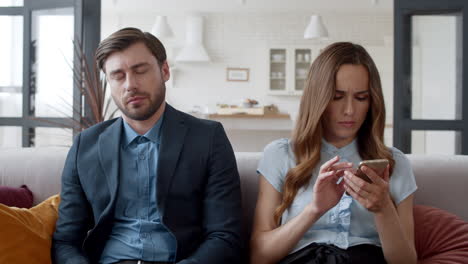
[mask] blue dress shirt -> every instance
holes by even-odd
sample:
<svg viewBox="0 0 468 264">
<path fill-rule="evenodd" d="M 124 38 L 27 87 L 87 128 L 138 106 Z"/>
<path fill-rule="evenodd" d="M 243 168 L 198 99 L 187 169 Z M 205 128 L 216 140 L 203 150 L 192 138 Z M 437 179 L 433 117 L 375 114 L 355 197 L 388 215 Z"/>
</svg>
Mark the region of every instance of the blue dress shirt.
<svg viewBox="0 0 468 264">
<path fill-rule="evenodd" d="M 162 224 L 156 201 L 156 189 L 158 158 L 160 141 L 160 134 L 163 118 L 162 116 L 159 121 L 144 135 L 140 137 L 124 120 L 120 151 L 120 180 L 114 216 L 114 222 L 111 233 L 101 256 L 100 263 L 112 263 L 122 260 L 137 260 L 171 262 L 176 260 L 177 242 L 174 235 Z"/>
</svg>

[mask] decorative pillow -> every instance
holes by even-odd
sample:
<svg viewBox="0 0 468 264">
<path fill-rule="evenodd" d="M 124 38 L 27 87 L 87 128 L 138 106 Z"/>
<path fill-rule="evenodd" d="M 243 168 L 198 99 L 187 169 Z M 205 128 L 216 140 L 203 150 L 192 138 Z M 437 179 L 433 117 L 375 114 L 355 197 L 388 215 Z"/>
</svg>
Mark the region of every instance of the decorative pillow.
<svg viewBox="0 0 468 264">
<path fill-rule="evenodd" d="M 55 225 L 58 217 L 58 207 L 60 200 L 59 195 L 54 195 L 31 209 L 26 209 L 7 206 L 0 204 L 0 263 L 18 263 L 41 264 L 51 264 L 51 250 L 52 236 L 55 229 Z"/>
<path fill-rule="evenodd" d="M 26 185 L 23 185 L 19 188 L 17 188 L 5 186 L 0 186 L 0 204 L 3 204 L 7 206 L 13 206 L 21 208 L 31 208 L 33 204 L 33 196 L 32 192 L 28 189 Z"/>
<path fill-rule="evenodd" d="M 465 263 L 468 259 L 468 222 L 464 221 L 455 215 L 438 208 L 420 205 L 414 205 L 414 212 L 415 244 L 418 255 L 418 263 Z"/>
</svg>

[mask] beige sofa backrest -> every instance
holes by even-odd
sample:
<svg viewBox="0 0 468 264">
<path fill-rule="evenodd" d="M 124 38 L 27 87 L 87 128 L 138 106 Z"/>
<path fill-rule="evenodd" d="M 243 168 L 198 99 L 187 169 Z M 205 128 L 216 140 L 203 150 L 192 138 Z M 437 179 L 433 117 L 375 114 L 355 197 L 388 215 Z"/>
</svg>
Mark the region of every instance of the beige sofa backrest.
<svg viewBox="0 0 468 264">
<path fill-rule="evenodd" d="M 468 199 L 468 156 L 420 155 L 407 155 L 411 161 L 418 185 L 418 189 L 414 203 L 435 206 L 456 214 L 468 222 L 468 207 L 466 203 Z M 34 202 L 37 203 L 54 194 L 59 193 L 60 189 L 60 178 L 68 148 L 62 147 L 52 147 L 48 148 L 32 148 L 0 149 L 0 185 L 12 186 L 17 187 L 25 183 L 34 193 Z M 256 201 L 258 178 L 255 170 L 262 153 L 254 153 L 238 152 L 236 155 L 242 186 L 243 209 L 246 229 L 250 228 Z"/>
<path fill-rule="evenodd" d="M 33 192 L 34 198 L 34 205 L 44 200 L 50 196 L 59 193 L 61 188 L 61 175 L 68 150 L 66 147 L 45 147 L 43 148 L 22 148 L 0 149 L 0 185 L 18 187 L 24 184 Z"/>
</svg>

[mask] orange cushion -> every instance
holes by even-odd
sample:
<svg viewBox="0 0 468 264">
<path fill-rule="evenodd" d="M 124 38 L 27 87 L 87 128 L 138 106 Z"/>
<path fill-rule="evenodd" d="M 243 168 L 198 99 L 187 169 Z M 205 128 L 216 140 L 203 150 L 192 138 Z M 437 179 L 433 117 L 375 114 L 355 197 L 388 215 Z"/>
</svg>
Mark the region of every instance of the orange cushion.
<svg viewBox="0 0 468 264">
<path fill-rule="evenodd" d="M 51 264 L 51 248 L 52 236 L 55 229 L 55 224 L 58 217 L 58 207 L 60 200 L 59 195 L 54 195 L 36 206 L 29 209 L 10 207 L 0 204 L 0 263 L 18 263 L 41 264 Z"/>
<path fill-rule="evenodd" d="M 442 264 L 447 263 L 467 263 L 468 259 L 468 222 L 464 221 L 455 215 L 440 209 L 428 206 L 418 205 L 414 205 L 414 212 L 415 244 L 418 255 L 418 263 L 437 263 Z"/>
</svg>

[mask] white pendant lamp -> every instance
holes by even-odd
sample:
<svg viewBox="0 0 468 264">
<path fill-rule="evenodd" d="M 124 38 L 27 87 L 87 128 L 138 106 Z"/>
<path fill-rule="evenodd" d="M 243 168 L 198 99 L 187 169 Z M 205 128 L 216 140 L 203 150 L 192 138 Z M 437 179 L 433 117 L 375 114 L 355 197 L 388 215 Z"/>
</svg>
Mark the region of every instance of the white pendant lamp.
<svg viewBox="0 0 468 264">
<path fill-rule="evenodd" d="M 307 39 L 324 39 L 328 38 L 328 31 L 323 23 L 323 22 L 320 15 L 312 15 L 310 19 L 310 21 L 304 32 L 304 38 Z"/>
<path fill-rule="evenodd" d="M 167 24 L 167 20 L 166 16 L 157 16 L 154 24 L 151 30 L 151 33 L 159 39 L 169 38 L 174 36 L 173 32 L 168 23 Z"/>
<path fill-rule="evenodd" d="M 183 62 L 203 62 L 210 61 L 210 58 L 207 53 L 203 45 L 203 16 L 192 15 L 187 18 L 186 23 L 186 37 L 185 44 L 182 50 L 178 56 L 177 55 L 176 61 Z"/>
</svg>

